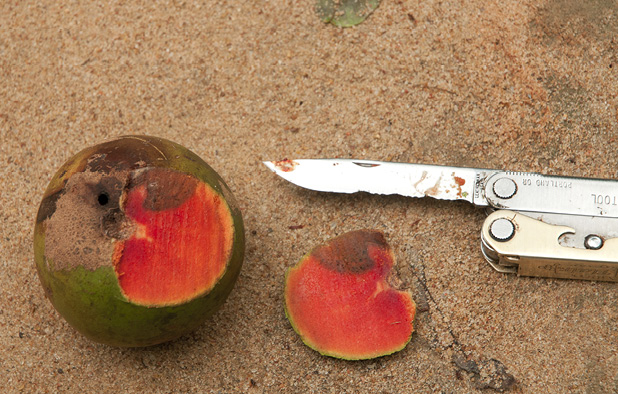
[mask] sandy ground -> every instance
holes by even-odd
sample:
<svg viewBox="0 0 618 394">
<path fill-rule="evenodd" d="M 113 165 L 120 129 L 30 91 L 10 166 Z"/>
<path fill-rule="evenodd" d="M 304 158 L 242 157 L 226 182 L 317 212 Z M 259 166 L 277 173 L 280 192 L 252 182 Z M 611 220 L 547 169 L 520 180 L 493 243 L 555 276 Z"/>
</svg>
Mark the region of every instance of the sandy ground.
<svg viewBox="0 0 618 394">
<path fill-rule="evenodd" d="M 618 284 L 519 277 L 497 273 L 483 260 L 478 243 L 485 213 L 465 203 L 397 197 L 322 194 L 299 189 L 275 176 L 259 163 L 264 159 L 341 157 L 497 168 L 579 176 L 616 178 L 618 142 L 618 5 L 610 0 L 484 1 L 386 0 L 362 25 L 342 30 L 318 21 L 311 1 L 113 1 L 103 7 L 96 2 L 11 0 L 0 3 L 0 300 L 0 386 L 12 393 L 96 392 L 313 393 L 463 393 L 498 390 L 519 393 L 618 393 Z M 43 192 L 56 168 L 81 148 L 123 134 L 148 134 L 172 139 L 199 154 L 225 178 L 241 205 L 246 225 L 247 253 L 239 281 L 225 306 L 197 332 L 170 343 L 146 349 L 119 349 L 93 343 L 74 331 L 52 308 L 38 282 L 32 254 L 33 221 Z M 404 351 L 372 361 L 350 362 L 323 357 L 303 344 L 286 319 L 283 308 L 284 272 L 315 245 L 346 231 L 368 227 L 384 230 L 394 250 L 401 287 L 411 291 L 419 307 L 413 339 Z"/>
</svg>

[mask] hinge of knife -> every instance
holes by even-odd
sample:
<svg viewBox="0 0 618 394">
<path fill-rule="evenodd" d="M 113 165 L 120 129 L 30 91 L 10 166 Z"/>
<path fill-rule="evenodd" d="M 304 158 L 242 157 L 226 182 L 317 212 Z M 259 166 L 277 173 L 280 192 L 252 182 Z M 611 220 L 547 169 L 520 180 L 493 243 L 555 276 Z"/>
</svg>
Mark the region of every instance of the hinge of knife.
<svg viewBox="0 0 618 394">
<path fill-rule="evenodd" d="M 587 249 L 562 246 L 559 242 L 560 237 L 566 234 L 575 232 L 569 227 L 549 224 L 512 211 L 501 210 L 494 212 L 488 216 L 483 225 L 481 237 L 482 243 L 482 250 L 488 262 L 498 271 L 526 276 L 530 276 L 618 282 L 618 238 L 603 240 L 599 247 L 595 249 Z"/>
</svg>

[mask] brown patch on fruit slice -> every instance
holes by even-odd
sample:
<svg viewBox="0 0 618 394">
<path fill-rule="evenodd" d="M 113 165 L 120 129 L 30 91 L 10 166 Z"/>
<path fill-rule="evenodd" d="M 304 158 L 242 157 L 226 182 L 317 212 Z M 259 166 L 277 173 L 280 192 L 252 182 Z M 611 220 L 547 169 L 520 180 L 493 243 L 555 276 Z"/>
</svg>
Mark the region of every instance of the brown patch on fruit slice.
<svg viewBox="0 0 618 394">
<path fill-rule="evenodd" d="M 127 192 L 124 205 L 125 215 L 135 223 L 136 230 L 129 239 L 117 243 L 114 264 L 122 292 L 131 302 L 149 306 L 161 306 L 181 304 L 209 291 L 224 274 L 232 249 L 234 229 L 231 213 L 223 198 L 208 185 L 191 176 L 171 170 L 149 169 L 138 175 Z"/>
<path fill-rule="evenodd" d="M 393 353 L 404 348 L 411 338 L 415 313 L 415 305 L 409 293 L 392 289 L 387 280 L 393 264 L 393 255 L 382 233 L 374 230 L 360 230 L 344 234 L 316 248 L 297 265 L 289 270 L 286 278 L 285 297 L 286 314 L 296 331 L 307 345 L 325 355 L 352 360 L 373 358 Z"/>
<path fill-rule="evenodd" d="M 375 263 L 368 252 L 368 248 L 357 246 L 370 244 L 381 245 L 386 245 L 386 241 L 383 234 L 377 231 L 359 231 L 354 233 L 353 243 L 350 236 L 334 238 L 328 243 L 313 250 L 312 256 L 322 264 L 330 269 L 344 273 L 360 273 L 369 270 L 374 267 Z"/>
</svg>

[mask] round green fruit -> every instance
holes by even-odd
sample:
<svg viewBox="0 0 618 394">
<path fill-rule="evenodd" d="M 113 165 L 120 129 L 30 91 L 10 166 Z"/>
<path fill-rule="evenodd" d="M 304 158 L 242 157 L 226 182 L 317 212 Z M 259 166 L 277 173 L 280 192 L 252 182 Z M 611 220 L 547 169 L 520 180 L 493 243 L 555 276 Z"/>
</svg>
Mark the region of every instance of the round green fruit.
<svg viewBox="0 0 618 394">
<path fill-rule="evenodd" d="M 193 331 L 222 306 L 233 287 L 240 271 L 244 254 L 244 231 L 241 213 L 229 188 L 215 171 L 195 154 L 180 145 L 164 139 L 146 136 L 126 136 L 85 149 L 67 161 L 53 177 L 44 195 L 37 215 L 34 236 L 35 259 L 39 277 L 46 294 L 58 312 L 77 330 L 94 341 L 116 346 L 149 346 L 171 340 Z"/>
</svg>

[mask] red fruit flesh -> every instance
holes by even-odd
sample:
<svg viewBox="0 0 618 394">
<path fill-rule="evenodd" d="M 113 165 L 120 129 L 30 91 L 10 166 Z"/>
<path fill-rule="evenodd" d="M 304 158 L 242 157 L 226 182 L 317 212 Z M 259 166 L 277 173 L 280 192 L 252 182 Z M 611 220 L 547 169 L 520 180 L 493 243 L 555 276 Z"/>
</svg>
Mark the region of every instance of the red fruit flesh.
<svg viewBox="0 0 618 394">
<path fill-rule="evenodd" d="M 369 230 L 361 230 L 344 234 L 315 249 L 288 272 L 285 291 L 286 313 L 293 326 L 307 345 L 323 354 L 344 359 L 366 359 L 382 356 L 403 349 L 412 336 L 415 305 L 409 293 L 392 289 L 386 280 L 393 265 L 393 255 L 382 233 Z"/>
<path fill-rule="evenodd" d="M 231 214 L 227 206 L 218 193 L 214 193 L 209 186 L 185 174 L 174 172 L 169 175 L 162 175 L 174 178 L 176 182 L 183 182 L 183 187 L 194 191 L 179 205 L 171 208 L 161 209 L 150 207 L 158 202 L 149 201 L 148 187 L 144 183 L 130 189 L 127 194 L 125 204 L 125 213 L 133 222 L 136 228 L 129 239 L 117 243 L 114 255 L 114 265 L 122 293 L 133 303 L 149 306 L 160 306 L 177 305 L 192 299 L 212 289 L 224 273 L 232 249 L 233 233 L 233 226 Z M 156 177 L 160 179 L 162 170 L 153 170 L 159 172 Z"/>
</svg>

